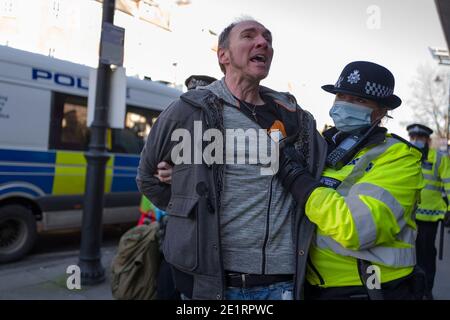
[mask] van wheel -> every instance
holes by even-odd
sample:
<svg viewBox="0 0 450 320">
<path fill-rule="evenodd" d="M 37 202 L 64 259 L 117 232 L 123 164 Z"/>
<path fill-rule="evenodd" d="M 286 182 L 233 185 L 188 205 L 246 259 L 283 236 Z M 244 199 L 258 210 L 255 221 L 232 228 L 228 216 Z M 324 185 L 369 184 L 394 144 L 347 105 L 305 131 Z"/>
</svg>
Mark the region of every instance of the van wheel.
<svg viewBox="0 0 450 320">
<path fill-rule="evenodd" d="M 35 218 L 32 211 L 21 205 L 6 205 L 0 208 L 0 263 L 9 262 L 20 259 L 27 254 L 34 245 L 37 235 L 37 230 Z"/>
</svg>

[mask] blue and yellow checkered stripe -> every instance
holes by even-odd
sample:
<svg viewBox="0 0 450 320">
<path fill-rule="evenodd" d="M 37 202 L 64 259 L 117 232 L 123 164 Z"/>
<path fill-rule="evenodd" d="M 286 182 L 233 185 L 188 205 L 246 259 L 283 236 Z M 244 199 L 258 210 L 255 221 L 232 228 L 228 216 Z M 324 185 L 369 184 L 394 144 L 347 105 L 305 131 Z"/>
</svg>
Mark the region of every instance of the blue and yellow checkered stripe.
<svg viewBox="0 0 450 320">
<path fill-rule="evenodd" d="M 31 151 L 4 149 L 0 149 L 0 196 L 13 192 L 24 192 L 33 197 L 44 194 L 47 195 L 68 195 L 83 194 L 85 189 L 85 178 L 87 167 L 87 162 L 83 152 L 69 151 Z M 137 191 L 135 180 L 139 159 L 139 155 L 122 155 L 112 154 L 106 165 L 104 193 L 117 192 L 133 192 Z"/>
</svg>

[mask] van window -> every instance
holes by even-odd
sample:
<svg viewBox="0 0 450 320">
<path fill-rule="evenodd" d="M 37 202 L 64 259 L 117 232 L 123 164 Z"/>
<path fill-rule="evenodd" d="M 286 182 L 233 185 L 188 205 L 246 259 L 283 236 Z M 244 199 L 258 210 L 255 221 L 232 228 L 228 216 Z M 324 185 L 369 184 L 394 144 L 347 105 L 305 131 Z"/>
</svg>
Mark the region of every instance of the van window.
<svg viewBox="0 0 450 320">
<path fill-rule="evenodd" d="M 54 148 L 62 150 L 76 150 L 80 151 L 88 149 L 89 137 L 89 130 L 86 125 L 87 123 L 87 98 L 59 93 L 55 93 L 53 98 L 54 100 L 52 114 L 50 141 L 50 148 Z M 111 152 L 131 154 L 140 154 L 148 135 L 160 112 L 143 108 L 131 106 L 127 106 L 124 129 L 112 129 Z"/>
<path fill-rule="evenodd" d="M 134 154 L 139 154 L 141 151 L 144 145 L 148 135 L 160 112 L 141 108 L 128 106 L 125 118 L 125 129 L 112 129 L 112 152 Z"/>
<path fill-rule="evenodd" d="M 63 144 L 71 144 L 73 145 L 78 144 L 83 145 L 86 141 L 87 137 L 86 118 L 86 110 L 85 106 L 78 105 L 70 103 L 65 103 L 64 106 L 63 117 L 61 126 L 62 130 L 61 140 Z"/>
<path fill-rule="evenodd" d="M 54 98 L 52 125 L 52 133 L 50 137 L 50 147 L 53 148 L 65 150 L 87 150 L 89 135 L 87 127 L 87 99 L 85 98 L 58 93 L 55 93 Z"/>
</svg>

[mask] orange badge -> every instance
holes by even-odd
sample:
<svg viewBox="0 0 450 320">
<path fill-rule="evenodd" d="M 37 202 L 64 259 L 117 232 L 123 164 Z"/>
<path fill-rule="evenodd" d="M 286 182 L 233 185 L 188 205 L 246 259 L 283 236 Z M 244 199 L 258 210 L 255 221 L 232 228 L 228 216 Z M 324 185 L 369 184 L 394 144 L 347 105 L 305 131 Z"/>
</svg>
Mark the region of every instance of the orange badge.
<svg viewBox="0 0 450 320">
<path fill-rule="evenodd" d="M 272 125 L 269 130 L 269 136 L 272 132 L 276 131 L 280 131 L 282 135 L 282 138 L 285 138 L 287 135 L 285 129 L 285 128 L 282 122 L 278 120 L 276 120 Z"/>
</svg>

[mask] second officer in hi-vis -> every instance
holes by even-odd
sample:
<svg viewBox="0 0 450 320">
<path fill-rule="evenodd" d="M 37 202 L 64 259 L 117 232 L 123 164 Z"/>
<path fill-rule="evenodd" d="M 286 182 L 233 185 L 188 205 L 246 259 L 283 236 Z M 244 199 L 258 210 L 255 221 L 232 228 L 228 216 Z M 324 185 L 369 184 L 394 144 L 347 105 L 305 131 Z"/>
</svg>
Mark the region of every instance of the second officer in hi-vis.
<svg viewBox="0 0 450 320">
<path fill-rule="evenodd" d="M 425 186 L 421 193 L 421 201 L 416 212 L 416 220 L 418 228 L 418 234 L 416 242 L 417 254 L 417 262 L 420 268 L 422 268 L 426 276 L 426 286 L 425 299 L 432 300 L 433 298 L 432 292 L 436 270 L 436 249 L 435 244 L 438 222 L 443 219 L 446 212 L 450 210 L 448 203 L 450 192 L 450 162 L 447 156 L 430 147 L 431 141 L 430 137 L 433 132 L 433 130 L 421 124 L 416 123 L 408 126 L 407 128 L 411 143 L 422 150 L 422 169 L 425 182 Z"/>
</svg>

